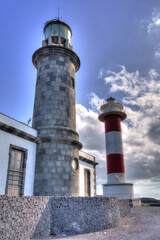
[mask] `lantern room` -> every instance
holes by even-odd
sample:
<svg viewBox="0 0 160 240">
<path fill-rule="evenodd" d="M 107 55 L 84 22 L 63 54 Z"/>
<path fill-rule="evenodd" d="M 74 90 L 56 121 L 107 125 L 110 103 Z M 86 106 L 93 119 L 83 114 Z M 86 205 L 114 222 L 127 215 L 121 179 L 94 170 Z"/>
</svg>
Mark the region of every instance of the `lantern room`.
<svg viewBox="0 0 160 240">
<path fill-rule="evenodd" d="M 56 45 L 61 46 L 63 47 L 72 49 L 72 47 L 70 44 L 70 40 L 72 36 L 72 31 L 71 29 L 66 23 L 62 22 L 58 19 L 59 20 L 56 19 L 52 20 L 51 20 L 45 23 L 44 30 L 45 40 L 43 40 L 42 44 L 43 46 Z"/>
</svg>

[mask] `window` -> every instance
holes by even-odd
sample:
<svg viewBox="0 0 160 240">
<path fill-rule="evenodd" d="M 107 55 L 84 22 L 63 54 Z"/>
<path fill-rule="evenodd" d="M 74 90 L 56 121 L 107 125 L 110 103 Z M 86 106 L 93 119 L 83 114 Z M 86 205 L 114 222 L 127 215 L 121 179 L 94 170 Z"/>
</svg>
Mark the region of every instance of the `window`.
<svg viewBox="0 0 160 240">
<path fill-rule="evenodd" d="M 51 40 L 52 38 L 51 43 L 52 41 L 51 45 L 57 45 L 58 43 L 58 37 L 54 36 L 54 38 L 52 35 Z"/>
<path fill-rule="evenodd" d="M 71 164 L 73 171 L 75 172 L 79 169 L 79 165 L 78 160 L 77 158 L 73 158 Z"/>
<path fill-rule="evenodd" d="M 85 169 L 84 171 L 84 175 L 85 189 L 85 196 L 90 196 L 91 195 L 91 191 L 90 186 L 91 186 L 90 181 L 90 171 Z"/>
<path fill-rule="evenodd" d="M 65 46 L 66 39 L 62 37 L 61 38 L 61 44 L 64 48 Z"/>
<path fill-rule="evenodd" d="M 74 88 L 75 88 L 75 85 L 74 78 L 71 77 L 71 87 Z"/>
<path fill-rule="evenodd" d="M 12 196 L 19 196 L 23 195 L 24 181 L 25 160 L 25 151 L 24 151 L 14 148 L 11 147 L 10 150 L 10 157 L 8 171 L 8 177 L 7 181 L 6 194 Z"/>
<path fill-rule="evenodd" d="M 46 46 L 48 46 L 48 39 L 45 40 Z"/>
</svg>

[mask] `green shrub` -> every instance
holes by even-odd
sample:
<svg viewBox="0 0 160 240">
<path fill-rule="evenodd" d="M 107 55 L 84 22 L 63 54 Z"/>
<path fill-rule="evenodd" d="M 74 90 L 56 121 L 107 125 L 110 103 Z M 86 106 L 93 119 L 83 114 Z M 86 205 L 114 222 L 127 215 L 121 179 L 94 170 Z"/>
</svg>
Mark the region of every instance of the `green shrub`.
<svg viewBox="0 0 160 240">
<path fill-rule="evenodd" d="M 150 206 L 150 203 L 142 203 L 142 206 L 146 207 Z"/>
</svg>

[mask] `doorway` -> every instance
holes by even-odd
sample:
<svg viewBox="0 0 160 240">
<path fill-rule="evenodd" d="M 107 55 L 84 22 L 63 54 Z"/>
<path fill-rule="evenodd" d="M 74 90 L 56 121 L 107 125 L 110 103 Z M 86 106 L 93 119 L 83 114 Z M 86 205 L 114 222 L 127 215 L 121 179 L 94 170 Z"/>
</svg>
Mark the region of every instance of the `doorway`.
<svg viewBox="0 0 160 240">
<path fill-rule="evenodd" d="M 91 191 L 90 186 L 91 188 L 90 179 L 90 171 L 86 169 L 84 171 L 84 175 L 85 189 L 85 196 L 91 196 Z"/>
</svg>

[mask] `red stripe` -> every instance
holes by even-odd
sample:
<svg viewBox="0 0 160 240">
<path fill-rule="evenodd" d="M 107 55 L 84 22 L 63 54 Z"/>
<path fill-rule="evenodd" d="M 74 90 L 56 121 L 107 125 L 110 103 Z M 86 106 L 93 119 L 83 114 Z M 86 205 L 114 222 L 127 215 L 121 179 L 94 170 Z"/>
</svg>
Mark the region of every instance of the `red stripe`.
<svg viewBox="0 0 160 240">
<path fill-rule="evenodd" d="M 124 159 L 124 155 L 122 154 L 109 154 L 109 156 L 108 154 L 106 158 L 107 160 L 107 172 L 108 174 L 113 173 L 125 173 Z"/>
<path fill-rule="evenodd" d="M 107 116 L 105 119 L 105 132 L 116 131 L 120 131 L 121 133 L 121 118 L 119 116 L 115 115 L 110 115 L 112 116 Z"/>
</svg>

